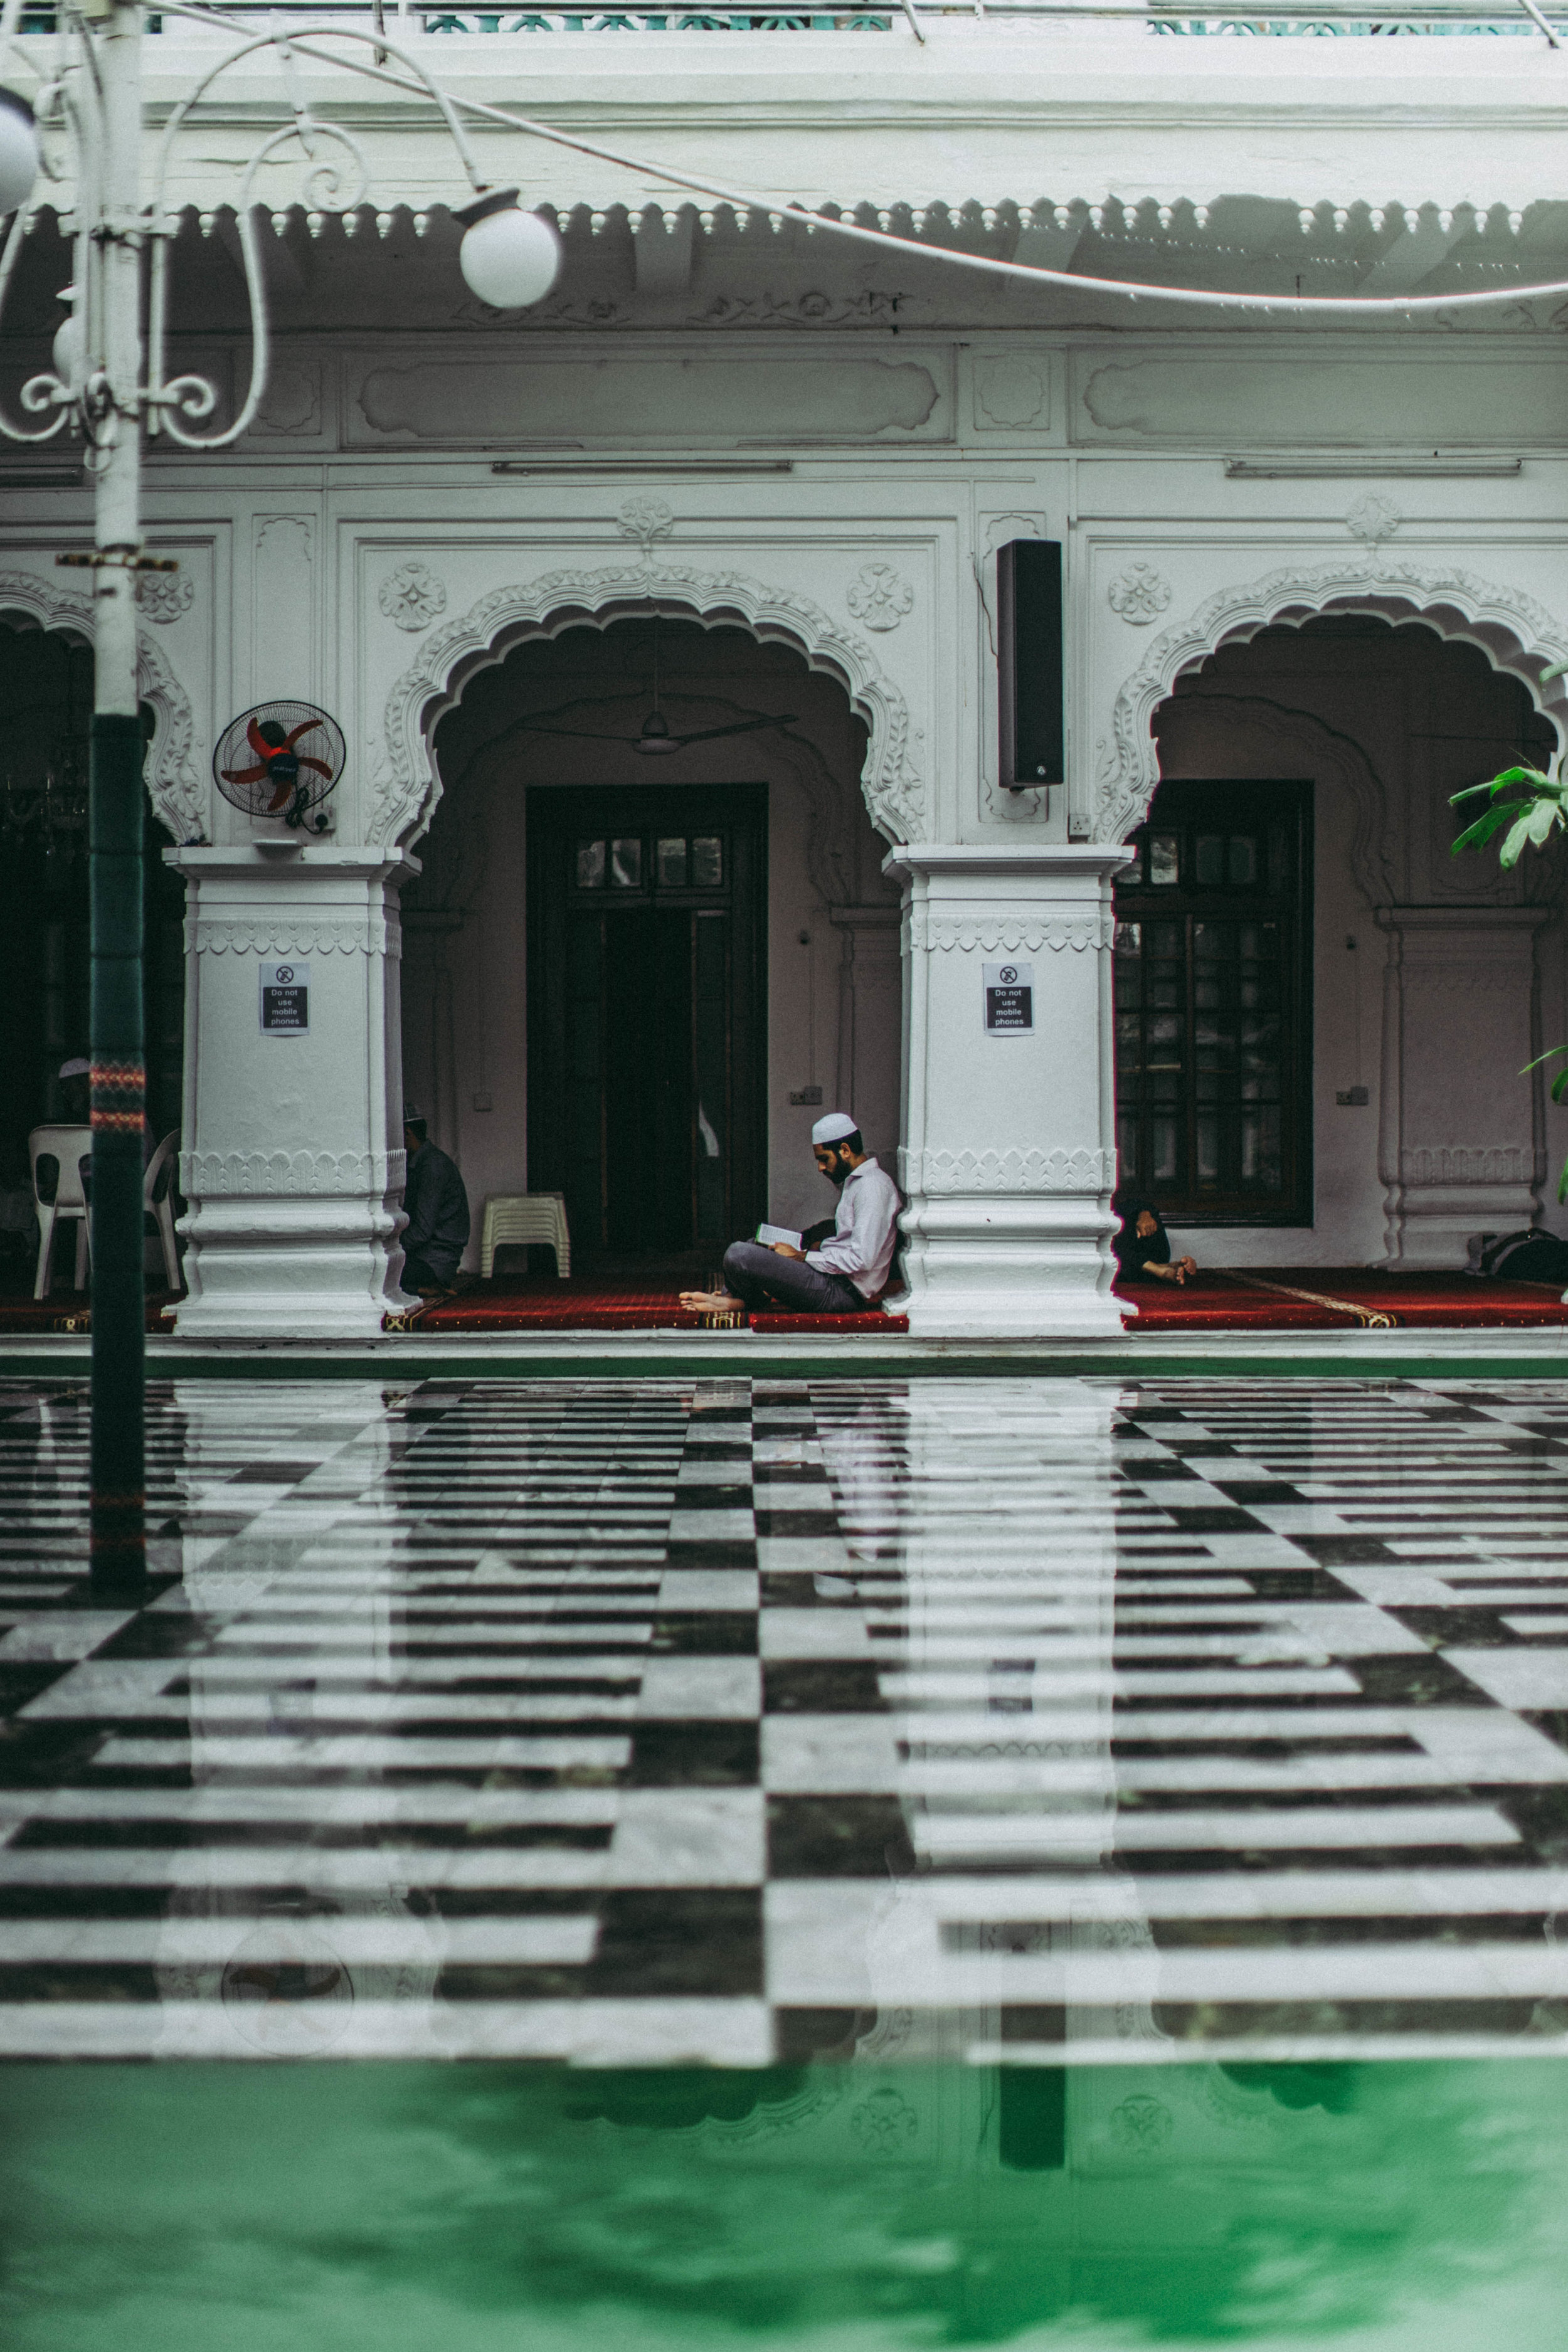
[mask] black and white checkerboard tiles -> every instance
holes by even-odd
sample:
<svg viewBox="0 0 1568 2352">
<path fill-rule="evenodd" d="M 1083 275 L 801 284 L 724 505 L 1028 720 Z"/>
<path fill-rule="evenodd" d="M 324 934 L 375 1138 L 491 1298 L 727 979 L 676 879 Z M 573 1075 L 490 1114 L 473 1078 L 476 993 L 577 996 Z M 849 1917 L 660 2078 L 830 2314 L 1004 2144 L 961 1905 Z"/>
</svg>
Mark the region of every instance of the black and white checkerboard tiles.
<svg viewBox="0 0 1568 2352">
<path fill-rule="evenodd" d="M 79 1388 L 0 1388 L 0 2055 L 558 2055 L 581 2062 L 761 2063 L 855 2050 L 1016 2059 L 1479 2053 L 1568 2038 L 1568 1398 L 1558 1384 L 1313 1381 L 480 1381 L 390 1391 L 358 1383 L 184 1382 L 152 1394 L 154 1588 L 140 1611 L 102 1607 L 85 1579 L 86 1404 Z"/>
</svg>

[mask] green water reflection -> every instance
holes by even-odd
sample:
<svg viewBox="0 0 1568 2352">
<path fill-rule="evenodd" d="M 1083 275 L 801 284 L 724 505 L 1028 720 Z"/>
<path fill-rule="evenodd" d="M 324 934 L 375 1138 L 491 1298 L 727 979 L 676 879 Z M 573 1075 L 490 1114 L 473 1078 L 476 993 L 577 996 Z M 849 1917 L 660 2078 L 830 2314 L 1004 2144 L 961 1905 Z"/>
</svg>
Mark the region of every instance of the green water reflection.
<svg viewBox="0 0 1568 2352">
<path fill-rule="evenodd" d="M 1337 2352 L 1558 2352 L 1568 2340 L 1568 2072 L 1553 2062 L 1223 2070 L 1215 2066 L 1053 2072 L 847 2066 L 767 2074 L 581 2072 L 504 2065 L 15 2066 L 0 2072 L 0 2343 L 16 2352 L 565 2352 L 743 2346 L 865 2352 L 906 2347 L 1333 2346 Z"/>
</svg>

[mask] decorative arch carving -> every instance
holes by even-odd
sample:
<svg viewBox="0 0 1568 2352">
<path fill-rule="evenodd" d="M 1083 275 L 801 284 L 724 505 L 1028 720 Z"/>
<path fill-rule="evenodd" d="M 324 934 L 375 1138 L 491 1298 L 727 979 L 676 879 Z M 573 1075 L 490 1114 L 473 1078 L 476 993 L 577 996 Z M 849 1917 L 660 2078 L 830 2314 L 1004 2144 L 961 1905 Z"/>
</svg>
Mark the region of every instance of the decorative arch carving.
<svg viewBox="0 0 1568 2352">
<path fill-rule="evenodd" d="M 1226 759 L 1239 775 L 1250 780 L 1259 773 L 1253 744 L 1266 744 L 1264 761 L 1279 759 L 1280 779 L 1304 774 L 1338 781 L 1345 787 L 1355 813 L 1350 856 L 1356 882 L 1372 905 L 1386 904 L 1396 897 L 1391 860 L 1387 801 L 1384 785 L 1360 744 L 1314 714 L 1265 696 L 1209 692 L 1169 698 L 1163 707 L 1169 718 L 1157 737 L 1161 772 L 1164 776 L 1181 776 L 1185 766 L 1179 755 L 1173 764 L 1163 754 L 1167 733 L 1180 734 L 1185 722 L 1198 728 L 1205 713 L 1224 713 L 1228 722 L 1226 734 Z M 1223 770 L 1208 756 L 1185 772 L 1206 780 L 1220 775 Z"/>
<path fill-rule="evenodd" d="M 387 698 L 382 764 L 374 782 L 365 837 L 374 845 L 416 840 L 428 825 L 443 790 L 431 750 L 435 728 L 476 671 L 499 662 L 519 643 L 531 636 L 555 636 L 569 628 L 652 612 L 697 620 L 706 626 L 741 625 L 763 642 L 784 642 L 844 687 L 870 735 L 860 785 L 873 821 L 891 842 L 921 839 L 925 818 L 925 785 L 919 761 L 921 733 L 911 726 L 907 701 L 863 640 L 809 600 L 743 574 L 700 572 L 663 557 L 595 570 L 563 570 L 493 591 L 447 626 L 432 632 Z"/>
<path fill-rule="evenodd" d="M 205 781 L 196 772 L 193 757 L 195 728 L 191 705 L 161 646 L 138 628 L 138 694 L 154 713 L 154 731 L 147 754 L 145 781 L 155 810 L 177 844 L 205 835 L 207 810 Z M 41 629 L 72 635 L 91 646 L 95 633 L 91 598 L 56 582 L 49 573 L 0 570 L 0 623 L 19 617 Z"/>
<path fill-rule="evenodd" d="M 1170 694 L 1178 675 L 1226 642 L 1247 641 L 1272 625 L 1300 623 L 1327 612 L 1373 612 L 1394 622 L 1420 620 L 1444 638 L 1478 645 L 1496 669 L 1518 677 L 1564 742 L 1568 742 L 1568 686 L 1559 679 L 1542 688 L 1541 672 L 1559 661 L 1568 661 L 1568 637 L 1557 617 L 1522 592 L 1455 569 L 1352 553 L 1314 571 L 1282 570 L 1244 585 L 1225 588 L 1154 641 L 1116 696 L 1110 740 L 1101 741 L 1090 837 L 1099 842 L 1124 841 L 1143 819 L 1158 779 L 1158 759 L 1151 724 L 1155 708 Z"/>
</svg>

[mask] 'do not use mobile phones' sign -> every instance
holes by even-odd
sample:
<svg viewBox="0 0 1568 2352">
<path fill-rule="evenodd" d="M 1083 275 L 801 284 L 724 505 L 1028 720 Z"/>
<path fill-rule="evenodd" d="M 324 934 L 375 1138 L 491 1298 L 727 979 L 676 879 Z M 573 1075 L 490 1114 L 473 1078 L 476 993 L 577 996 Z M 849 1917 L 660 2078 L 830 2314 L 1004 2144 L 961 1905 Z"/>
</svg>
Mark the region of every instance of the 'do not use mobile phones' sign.
<svg viewBox="0 0 1568 2352">
<path fill-rule="evenodd" d="M 259 968 L 259 1026 L 263 1034 L 281 1036 L 307 1034 L 310 1027 L 310 966 L 308 962 L 262 963 Z"/>
<path fill-rule="evenodd" d="M 1033 1033 L 1033 963 L 987 963 L 983 966 L 984 1028 L 988 1034 L 1011 1035 Z"/>
</svg>

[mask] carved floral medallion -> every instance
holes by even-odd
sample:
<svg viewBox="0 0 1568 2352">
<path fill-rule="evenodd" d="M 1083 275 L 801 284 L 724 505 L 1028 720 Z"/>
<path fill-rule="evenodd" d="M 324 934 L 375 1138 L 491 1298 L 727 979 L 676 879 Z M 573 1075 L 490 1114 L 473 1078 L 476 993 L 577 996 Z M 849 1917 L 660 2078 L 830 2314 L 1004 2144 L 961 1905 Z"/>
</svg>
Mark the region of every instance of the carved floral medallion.
<svg viewBox="0 0 1568 2352">
<path fill-rule="evenodd" d="M 1107 588 L 1107 598 L 1112 611 L 1131 626 L 1147 626 L 1168 608 L 1173 595 L 1170 584 L 1153 566 L 1142 562 L 1132 563 Z"/>
<path fill-rule="evenodd" d="M 411 558 L 388 573 L 381 584 L 378 602 L 383 612 L 400 629 L 412 633 L 426 628 L 446 610 L 448 594 L 444 582 L 419 561 Z"/>
<path fill-rule="evenodd" d="M 848 590 L 847 600 L 850 613 L 875 632 L 891 631 L 914 606 L 914 588 L 887 562 L 864 564 Z"/>
</svg>

